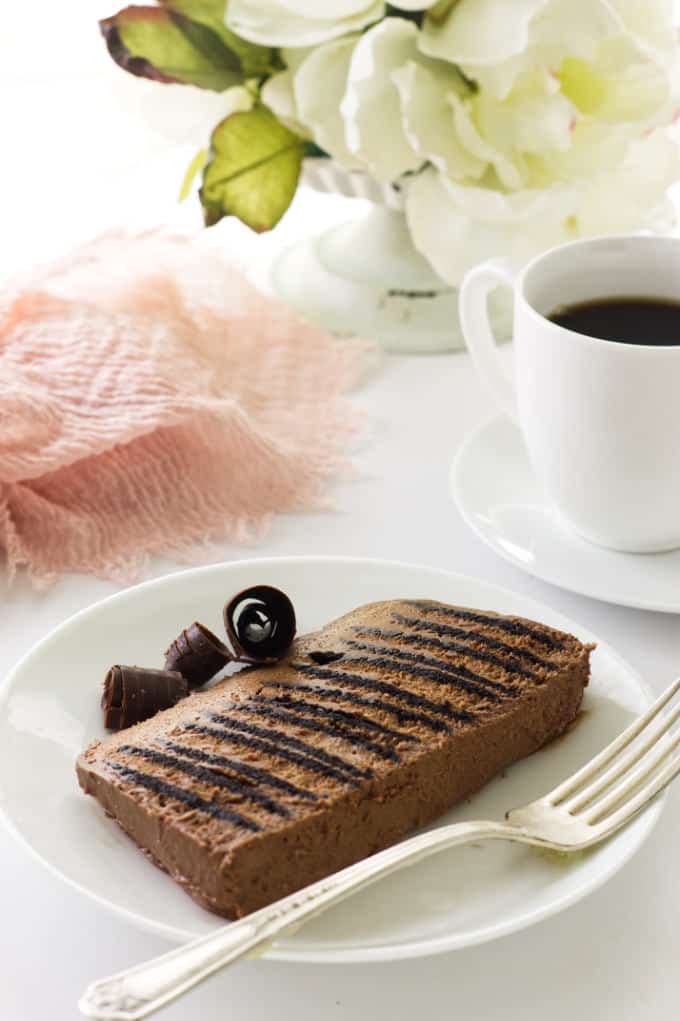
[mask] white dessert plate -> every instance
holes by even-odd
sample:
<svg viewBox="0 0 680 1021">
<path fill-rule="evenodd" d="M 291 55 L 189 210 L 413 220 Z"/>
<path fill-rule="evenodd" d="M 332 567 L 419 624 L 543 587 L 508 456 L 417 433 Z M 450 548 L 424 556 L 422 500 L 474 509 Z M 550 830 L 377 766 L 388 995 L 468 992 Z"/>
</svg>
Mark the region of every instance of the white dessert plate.
<svg viewBox="0 0 680 1021">
<path fill-rule="evenodd" d="M 596 640 L 589 632 L 542 605 L 474 579 L 422 567 L 378 561 L 337 558 L 290 558 L 234 562 L 181 572 L 124 591 L 77 614 L 39 643 L 12 672 L 0 693 L 0 806 L 8 826 L 55 874 L 133 924 L 179 941 L 208 932 L 223 923 L 194 903 L 169 877 L 152 865 L 96 803 L 78 790 L 73 761 L 89 741 L 104 736 L 98 703 L 103 675 L 112 662 L 161 665 L 163 650 L 185 625 L 197 618 L 218 632 L 224 600 L 250 584 L 269 583 L 286 590 L 296 606 L 301 631 L 313 629 L 365 602 L 396 597 L 424 597 L 534 618 L 575 633 L 584 641 Z M 663 808 L 657 801 L 606 845 L 572 859 L 551 858 L 525 847 L 493 842 L 448 851 L 388 878 L 343 903 L 272 947 L 266 955 L 272 959 L 317 962 L 377 961 L 425 955 L 486 941 L 525 927 L 576 902 L 612 876 L 641 845 Z M 582 713 L 572 731 L 547 748 L 516 765 L 442 820 L 503 818 L 505 810 L 538 797 L 585 762 L 649 703 L 650 693 L 633 670 L 602 642 L 593 654 L 593 673 Z"/>
<path fill-rule="evenodd" d="M 651 554 L 622 553 L 596 546 L 583 539 L 566 524 L 547 497 L 533 471 L 519 427 L 504 416 L 500 416 L 476 429 L 465 438 L 453 461 L 450 480 L 453 499 L 466 523 L 491 548 L 525 572 L 563 588 L 604 601 L 651 611 L 680 613 L 680 550 Z"/>
</svg>

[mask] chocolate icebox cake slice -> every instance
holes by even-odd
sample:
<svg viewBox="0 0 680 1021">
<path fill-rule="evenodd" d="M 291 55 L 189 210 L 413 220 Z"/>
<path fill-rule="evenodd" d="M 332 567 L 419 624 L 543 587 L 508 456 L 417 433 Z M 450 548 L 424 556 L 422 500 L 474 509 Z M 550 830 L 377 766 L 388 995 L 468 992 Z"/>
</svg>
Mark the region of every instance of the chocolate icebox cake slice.
<svg viewBox="0 0 680 1021">
<path fill-rule="evenodd" d="M 434 819 L 510 765 L 561 734 L 576 717 L 588 679 L 590 649 L 574 637 L 535 622 L 426 601 L 396 600 L 364 605 L 313 634 L 298 638 L 285 658 L 273 666 L 251 668 L 223 680 L 149 719 L 92 745 L 77 760 L 78 781 L 150 857 L 205 907 L 228 918 L 241 916 L 382 849 Z"/>
</svg>

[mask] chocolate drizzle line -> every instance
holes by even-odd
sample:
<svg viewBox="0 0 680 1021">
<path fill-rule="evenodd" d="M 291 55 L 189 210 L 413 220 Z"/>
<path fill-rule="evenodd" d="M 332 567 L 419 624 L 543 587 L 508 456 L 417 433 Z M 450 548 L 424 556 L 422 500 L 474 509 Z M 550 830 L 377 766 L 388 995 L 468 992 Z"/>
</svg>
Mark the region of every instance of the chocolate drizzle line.
<svg viewBox="0 0 680 1021">
<path fill-rule="evenodd" d="M 543 658 L 530 650 L 523 647 L 515 646 L 478 630 L 448 624 L 442 626 L 445 630 L 446 637 L 460 638 L 467 642 L 474 642 L 507 654 L 512 657 L 525 660 L 538 668 L 553 670 L 559 669 L 558 665 L 551 660 Z M 392 616 L 401 622 L 413 622 L 412 618 L 396 613 Z M 437 639 L 430 639 L 420 635 L 412 635 L 420 641 L 437 641 Z M 417 620 L 417 626 L 422 627 L 423 621 Z M 401 635 L 402 631 L 395 634 Z M 412 637 L 409 632 L 408 637 Z"/>
<path fill-rule="evenodd" d="M 493 693 L 510 696 L 517 694 L 516 685 L 499 682 L 470 670 L 462 664 L 446 663 L 426 655 L 407 651 L 388 646 L 378 646 L 349 640 L 348 644 L 357 649 L 383 658 L 379 662 L 385 662 L 387 668 L 395 668 L 393 663 L 387 666 L 387 660 L 401 660 L 409 664 L 415 664 L 414 671 L 417 674 L 422 672 L 423 676 L 427 676 L 427 669 L 447 677 L 438 683 L 452 683 L 488 698 Z M 466 687 L 463 681 L 472 683 L 472 689 Z M 404 667 L 397 663 L 396 667 L 403 671 Z M 353 662 L 352 657 L 345 662 Z M 359 657 L 362 662 L 365 657 Z"/>
<path fill-rule="evenodd" d="M 143 748 L 132 746 L 122 746 L 118 750 L 128 755 L 141 757 L 153 764 L 182 772 L 191 777 L 210 786 L 223 788 L 259 805 L 273 814 L 288 817 L 289 813 L 285 807 L 281 806 L 265 794 L 255 789 L 252 785 L 218 772 L 207 766 L 196 764 L 166 753 L 147 748 Z"/>
<path fill-rule="evenodd" d="M 207 712 L 207 718 L 225 727 L 233 726 L 263 739 L 280 743 L 302 753 L 308 757 L 357 778 L 366 779 L 371 778 L 373 774 L 369 768 L 359 769 L 339 756 L 317 747 L 274 727 L 261 727 L 217 713 Z M 244 705 L 233 704 L 230 709 L 245 709 Z"/>
<path fill-rule="evenodd" d="M 453 687 L 492 702 L 497 703 L 501 701 L 501 696 L 489 687 L 467 680 L 457 672 L 446 670 L 436 661 L 436 667 L 420 666 L 423 659 L 412 654 L 405 653 L 397 658 L 359 656 L 345 659 L 345 663 L 349 666 L 375 666 L 391 672 L 406 673 L 409 678 L 416 678 L 430 681 L 443 686 Z"/>
<path fill-rule="evenodd" d="M 374 691 L 394 697 L 397 701 L 401 701 L 420 710 L 425 710 L 448 719 L 463 723 L 471 722 L 474 717 L 469 711 L 452 709 L 448 703 L 436 702 L 387 682 L 378 680 L 373 677 L 336 669 L 331 665 L 319 667 L 303 663 L 292 663 L 291 668 L 300 673 L 322 680 L 331 679 L 338 683 L 368 691 Z M 378 661 L 365 658 L 363 665 L 378 665 Z M 359 663 L 357 659 L 348 662 Z M 349 661 L 343 659 L 343 664 Z"/>
<path fill-rule="evenodd" d="M 357 780 L 343 772 L 328 766 L 316 760 L 279 746 L 270 741 L 266 741 L 249 734 L 247 725 L 244 725 L 244 732 L 234 730 L 220 729 L 194 724 L 186 724 L 183 729 L 190 732 L 222 741 L 227 741 L 235 745 L 262 752 L 299 766 L 327 778 L 336 779 L 341 783 L 356 787 L 360 786 Z"/>
<path fill-rule="evenodd" d="M 353 630 L 360 637 L 369 637 L 381 639 L 394 639 L 410 645 L 428 647 L 443 652 L 456 652 L 481 662 L 487 662 L 508 671 L 532 678 L 537 676 L 535 672 L 524 665 L 523 660 L 542 669 L 553 671 L 559 668 L 557 664 L 539 657 L 525 650 L 517 648 L 490 637 L 482 633 L 455 627 L 447 626 L 447 631 L 453 638 L 462 638 L 461 642 L 445 641 L 441 638 L 418 634 L 410 631 L 358 627 Z M 479 649 L 467 641 L 477 641 L 506 655 L 502 657 Z M 404 623 L 413 619 L 394 613 L 394 619 Z"/>
<path fill-rule="evenodd" d="M 203 750 L 199 747 L 191 747 L 164 739 L 163 746 L 176 754 L 209 764 L 220 769 L 225 769 L 256 782 L 288 794 L 293 797 L 311 801 L 318 801 L 315 794 L 249 763 L 235 760 Z"/>
<path fill-rule="evenodd" d="M 340 729 L 332 723 L 325 725 L 305 714 L 298 713 L 295 708 L 263 704 L 255 698 L 252 703 L 238 705 L 234 707 L 240 711 L 246 711 L 267 719 L 271 719 L 328 736 L 332 738 L 344 741 L 382 758 L 396 762 L 401 760 L 395 750 L 389 747 L 385 747 L 355 732 Z"/>
<path fill-rule="evenodd" d="M 156 795 L 174 800 L 193 810 L 202 812 L 213 817 L 248 830 L 252 832 L 258 832 L 262 829 L 256 822 L 245 818 L 235 811 L 216 805 L 185 789 L 172 784 L 152 775 L 136 770 L 119 763 L 109 762 L 110 767 L 128 781 L 151 791 Z"/>
<path fill-rule="evenodd" d="M 528 637 L 545 646 L 552 649 L 564 649 L 564 642 L 548 632 L 529 626 L 514 618 L 491 615 L 439 605 L 432 605 L 418 600 L 408 600 L 406 604 L 415 607 L 422 613 L 430 613 L 439 614 L 443 616 L 491 626 L 499 630 L 518 636 Z M 416 620 L 416 624 L 422 623 Z"/>
<path fill-rule="evenodd" d="M 281 695 L 266 697 L 259 694 L 257 701 L 267 702 L 295 710 L 302 709 L 308 714 L 315 715 L 361 730 L 387 737 L 399 741 L 418 742 L 418 738 L 413 735 L 392 729 L 369 718 L 363 714 L 340 709 L 335 709 L 302 699 L 295 699 Z"/>
<path fill-rule="evenodd" d="M 263 688 L 268 688 L 305 693 L 313 692 L 327 701 L 344 702 L 391 714 L 401 723 L 419 723 L 435 732 L 449 732 L 449 727 L 443 721 L 402 707 L 378 698 L 372 699 L 364 698 L 351 691 L 347 691 L 337 688 L 331 688 L 320 685 L 296 684 L 291 682 L 271 681 L 263 683 Z"/>
<path fill-rule="evenodd" d="M 237 726 L 241 729 L 232 726 L 221 729 L 195 724 L 186 724 L 183 729 L 187 731 L 230 742 L 235 745 L 263 752 L 277 758 L 284 760 L 327 778 L 332 778 L 342 783 L 357 787 L 360 783 L 356 779 L 345 772 L 327 765 L 316 759 L 276 744 L 270 740 L 264 740 L 251 733 L 254 728 L 238 721 Z"/>
</svg>

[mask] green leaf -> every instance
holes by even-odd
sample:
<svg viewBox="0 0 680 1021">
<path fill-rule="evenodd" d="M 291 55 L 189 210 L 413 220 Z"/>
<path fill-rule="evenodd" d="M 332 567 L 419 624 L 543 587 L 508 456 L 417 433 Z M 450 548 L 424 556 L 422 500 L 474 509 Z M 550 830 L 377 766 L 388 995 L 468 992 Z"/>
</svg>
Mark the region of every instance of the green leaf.
<svg viewBox="0 0 680 1021">
<path fill-rule="evenodd" d="M 185 173 L 178 199 L 181 204 L 188 196 L 196 176 L 204 168 L 207 158 L 207 151 L 201 148 L 195 155 L 189 165 Z"/>
<path fill-rule="evenodd" d="M 279 122 L 269 108 L 259 105 L 249 111 L 235 113 L 224 119 L 212 133 L 210 159 L 204 171 L 200 194 L 206 225 L 213 225 L 226 215 L 233 215 L 258 233 L 273 228 L 283 215 L 293 199 L 298 183 L 303 155 L 303 140 Z"/>
<path fill-rule="evenodd" d="M 329 154 L 315 143 L 310 140 L 304 140 L 303 144 L 304 150 L 304 157 L 313 159 L 322 158 L 329 158 Z"/>
<path fill-rule="evenodd" d="M 111 56 L 123 68 L 133 74 L 162 82 L 190 84 L 216 91 L 222 91 L 236 84 L 242 83 L 245 77 L 240 57 L 226 45 L 221 36 L 206 24 L 191 20 L 179 12 L 158 7 L 129 6 L 111 17 L 100 22 L 100 27 Z"/>
<path fill-rule="evenodd" d="M 227 28 L 225 22 L 226 0 L 159 0 L 162 6 L 166 7 L 208 27 L 218 34 L 225 46 L 237 55 L 245 77 L 263 77 L 280 68 L 280 62 L 275 51 L 271 48 L 253 43 L 241 38 Z"/>
</svg>

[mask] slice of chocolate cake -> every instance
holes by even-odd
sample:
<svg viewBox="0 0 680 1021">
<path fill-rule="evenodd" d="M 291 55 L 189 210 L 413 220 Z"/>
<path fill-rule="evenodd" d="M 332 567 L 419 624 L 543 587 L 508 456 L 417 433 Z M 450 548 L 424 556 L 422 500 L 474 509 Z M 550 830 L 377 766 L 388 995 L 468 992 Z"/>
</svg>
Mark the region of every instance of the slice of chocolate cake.
<svg viewBox="0 0 680 1021">
<path fill-rule="evenodd" d="M 403 600 L 369 604 L 295 642 L 287 658 L 274 666 L 249 669 L 85 750 L 76 764 L 80 783 L 148 854 L 204 906 L 229 918 L 243 915 L 392 844 L 474 792 L 504 768 L 561 734 L 576 716 L 588 678 L 590 649 L 572 636 L 531 621 L 424 601 Z"/>
</svg>

